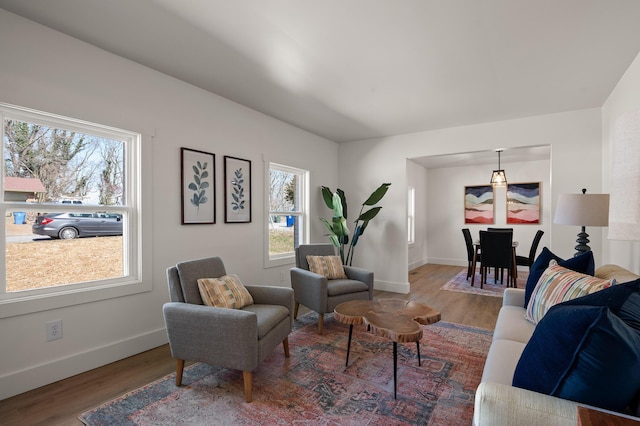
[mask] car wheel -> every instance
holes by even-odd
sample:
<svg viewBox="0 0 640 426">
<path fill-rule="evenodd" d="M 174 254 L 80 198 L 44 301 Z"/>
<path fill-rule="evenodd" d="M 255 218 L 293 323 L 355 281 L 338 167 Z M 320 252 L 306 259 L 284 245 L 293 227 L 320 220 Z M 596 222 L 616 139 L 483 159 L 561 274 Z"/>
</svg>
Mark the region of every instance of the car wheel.
<svg viewBox="0 0 640 426">
<path fill-rule="evenodd" d="M 73 239 L 78 237 L 78 232 L 75 228 L 71 227 L 63 227 L 59 232 L 59 237 L 62 239 Z"/>
</svg>

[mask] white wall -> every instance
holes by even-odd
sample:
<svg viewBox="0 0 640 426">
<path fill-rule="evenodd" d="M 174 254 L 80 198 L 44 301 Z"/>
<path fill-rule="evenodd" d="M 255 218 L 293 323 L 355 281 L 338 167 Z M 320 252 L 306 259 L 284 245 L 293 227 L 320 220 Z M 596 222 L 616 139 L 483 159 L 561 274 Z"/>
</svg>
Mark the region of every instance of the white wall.
<svg viewBox="0 0 640 426">
<path fill-rule="evenodd" d="M 428 204 L 435 207 L 430 212 L 427 232 L 428 244 L 428 263 L 467 266 L 466 250 L 461 228 L 469 228 L 473 239 L 479 239 L 479 230 L 487 229 L 487 225 L 464 224 L 464 187 L 471 185 L 486 185 L 491 173 L 492 166 L 481 165 L 466 167 L 453 167 L 433 169 L 428 170 Z M 541 223 L 537 225 L 506 224 L 506 188 L 495 188 L 494 193 L 494 227 L 507 227 L 514 228 L 514 238 L 519 244 L 517 251 L 518 255 L 528 256 L 530 245 L 538 229 L 545 231 L 539 247 L 549 246 L 552 220 L 551 209 L 552 203 L 550 187 L 550 160 L 522 162 L 501 162 L 509 182 L 515 183 L 532 182 L 540 182 L 541 206 Z"/>
<path fill-rule="evenodd" d="M 181 260 L 221 254 L 229 272 L 238 272 L 243 282 L 288 286 L 289 266 L 263 269 L 264 177 L 263 157 L 310 171 L 311 209 L 315 213 L 323 206 L 319 185 L 337 186 L 337 145 L 333 143 L 214 95 L 18 17 L 0 8 L 0 101 L 142 133 L 145 179 L 143 220 L 144 224 L 143 269 L 151 272 L 143 278 L 153 286 L 150 292 L 97 302 L 0 319 L 0 399 L 37 387 L 157 346 L 167 342 L 161 308 L 168 299 L 165 269 Z M 216 153 L 218 224 L 182 226 L 180 216 L 180 146 Z M 222 179 L 224 154 L 252 160 L 252 224 L 224 224 Z M 45 342 L 44 323 L 53 319 L 63 319 L 64 338 L 53 342 Z M 324 232 L 316 214 L 311 214 L 312 241 L 322 241 Z"/>
<path fill-rule="evenodd" d="M 604 192 L 610 192 L 609 184 L 611 175 L 611 155 L 613 134 L 616 120 L 626 113 L 640 113 L 640 55 L 638 55 L 616 86 L 602 108 L 603 148 Z M 640 242 L 634 242 L 605 240 L 605 263 L 616 263 L 636 273 L 640 273 Z"/>
<path fill-rule="evenodd" d="M 339 184 L 353 199 L 366 197 L 370 191 L 382 182 L 391 182 L 392 186 L 382 203 L 387 215 L 382 220 L 371 223 L 363 240 L 359 243 L 357 265 L 375 271 L 377 287 L 406 293 L 409 287 L 407 273 L 409 261 L 406 239 L 406 218 L 407 158 L 516 147 L 546 145 L 551 145 L 551 188 L 544 188 L 551 200 L 547 206 L 554 212 L 559 193 L 577 193 L 584 187 L 595 193 L 602 191 L 602 177 L 601 118 L 600 109 L 596 108 L 513 120 L 437 130 L 348 143 L 339 145 Z M 546 237 L 552 250 L 563 257 L 572 257 L 578 228 L 551 224 L 551 230 Z M 602 262 L 602 231 L 592 230 L 590 238 L 597 265 Z M 452 214 L 460 211 L 460 200 L 453 205 L 442 207 Z M 447 238 L 460 238 L 458 229 Z M 435 245 L 441 242 L 434 239 Z"/>
</svg>

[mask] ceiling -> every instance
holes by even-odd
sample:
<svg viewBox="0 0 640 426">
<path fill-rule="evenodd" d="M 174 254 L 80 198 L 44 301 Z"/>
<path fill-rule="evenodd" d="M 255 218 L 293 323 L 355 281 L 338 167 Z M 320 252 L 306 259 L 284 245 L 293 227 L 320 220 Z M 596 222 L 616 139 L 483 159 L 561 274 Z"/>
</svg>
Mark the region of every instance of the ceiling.
<svg viewBox="0 0 640 426">
<path fill-rule="evenodd" d="M 640 0 L 631 0 L 173 0 L 0 0 L 0 7 L 114 53 L 334 141 L 342 142 L 601 106 L 640 50 Z"/>
</svg>

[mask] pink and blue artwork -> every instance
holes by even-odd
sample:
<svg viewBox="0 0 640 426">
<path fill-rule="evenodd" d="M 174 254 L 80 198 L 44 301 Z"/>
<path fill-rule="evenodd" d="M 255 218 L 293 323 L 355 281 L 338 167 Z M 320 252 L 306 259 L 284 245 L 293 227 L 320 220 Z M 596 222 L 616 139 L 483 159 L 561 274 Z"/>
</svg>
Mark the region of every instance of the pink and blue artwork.
<svg viewBox="0 0 640 426">
<path fill-rule="evenodd" d="M 507 224 L 540 224 L 540 182 L 535 183 L 516 183 L 507 185 Z"/>
<path fill-rule="evenodd" d="M 465 186 L 465 206 L 464 210 L 465 224 L 494 224 L 494 198 L 493 187 L 490 185 L 482 185 L 480 186 Z"/>
</svg>

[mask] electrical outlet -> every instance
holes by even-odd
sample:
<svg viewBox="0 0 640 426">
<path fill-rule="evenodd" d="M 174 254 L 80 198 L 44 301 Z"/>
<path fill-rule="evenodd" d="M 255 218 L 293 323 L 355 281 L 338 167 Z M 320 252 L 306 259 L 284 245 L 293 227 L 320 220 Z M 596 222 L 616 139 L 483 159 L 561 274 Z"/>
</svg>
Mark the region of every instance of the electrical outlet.
<svg viewBox="0 0 640 426">
<path fill-rule="evenodd" d="M 47 341 L 51 341 L 63 338 L 62 329 L 62 320 L 56 320 L 54 321 L 48 322 L 45 324 L 46 328 L 46 337 Z"/>
</svg>

